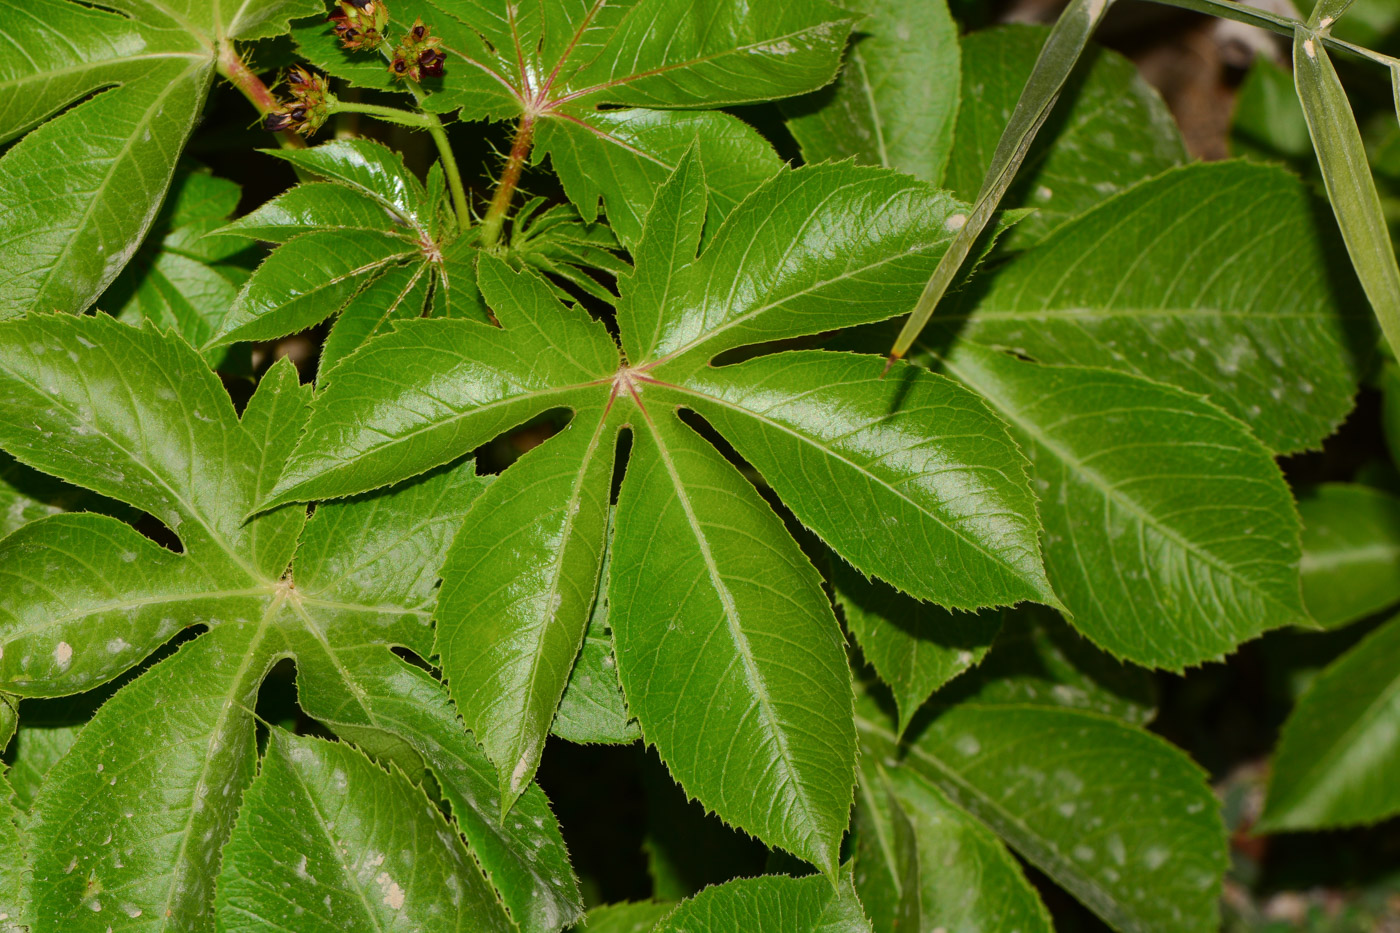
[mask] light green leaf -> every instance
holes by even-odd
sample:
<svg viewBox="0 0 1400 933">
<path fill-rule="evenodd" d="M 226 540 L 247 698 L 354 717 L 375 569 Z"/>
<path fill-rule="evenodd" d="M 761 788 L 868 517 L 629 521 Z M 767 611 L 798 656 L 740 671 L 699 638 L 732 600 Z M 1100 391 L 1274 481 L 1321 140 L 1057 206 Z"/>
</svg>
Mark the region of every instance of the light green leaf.
<svg viewBox="0 0 1400 933">
<path fill-rule="evenodd" d="M 1061 224 L 1142 181 L 1187 161 L 1188 154 L 1172 114 L 1157 92 L 1141 77 L 1135 65 L 1115 52 L 1090 46 L 1068 81 L 1062 97 L 1002 201 L 1002 208 L 1020 207 L 1036 209 L 1006 237 L 1006 247 L 1017 250 L 1032 245 Z M 1049 30 L 1040 27 L 1006 26 L 973 32 L 962 39 L 962 99 L 953 147 L 944 183 L 961 198 L 976 197 L 1008 118 L 1032 72 Z"/>
<path fill-rule="evenodd" d="M 96 498 L 80 489 L 28 468 L 4 454 L 0 454 L 0 540 L 32 521 L 79 508 L 94 509 L 100 506 Z"/>
<path fill-rule="evenodd" d="M 904 355 L 913 344 L 982 235 L 1028 155 L 1037 134 L 1051 114 L 1070 75 L 1092 35 L 1114 0 L 1070 0 L 1045 42 L 996 146 L 972 209 L 957 228 L 957 234 L 924 289 L 890 356 L 896 358 Z"/>
<path fill-rule="evenodd" d="M 951 152 L 960 96 L 961 58 L 956 27 L 944 0 L 846 0 L 845 7 L 868 17 L 860 22 L 838 82 L 817 93 L 783 103 L 788 128 L 801 146 L 804 159 L 809 163 L 854 157 L 858 163 L 886 166 L 934 183 L 941 182 Z"/>
<path fill-rule="evenodd" d="M 1019 930 L 1025 933 L 1052 933 L 1049 914 L 1014 858 L 992 831 L 952 803 L 937 785 L 909 767 L 895 767 L 888 769 L 863 759 L 861 785 L 857 796 L 855 877 L 857 890 L 873 921 L 875 933 L 911 930 Z"/>
<path fill-rule="evenodd" d="M 630 744 L 641 737 L 640 728 L 627 709 L 616 667 L 616 657 L 610 620 L 608 598 L 612 543 L 615 531 L 610 517 L 602 563 L 599 573 L 598 586 L 581 650 L 573 666 L 551 729 L 552 733 L 568 741 L 580 743 Z"/>
<path fill-rule="evenodd" d="M 647 388 L 661 397 L 671 396 L 704 416 L 764 477 L 797 517 L 850 563 L 919 598 L 962 610 L 1026 600 L 1056 601 L 1040 563 L 1034 502 L 1026 481 L 1026 462 L 1005 428 L 976 396 L 951 381 L 906 364 L 882 379 L 885 363 L 875 356 L 797 350 L 693 374 L 679 391 Z M 893 534 L 871 536 L 870 518 L 877 517 Z"/>
<path fill-rule="evenodd" d="M 356 190 L 332 182 L 308 182 L 295 186 L 246 215 L 219 229 L 217 233 L 282 244 L 309 232 L 344 232 L 403 233 L 406 228 L 378 201 Z"/>
<path fill-rule="evenodd" d="M 429 239 L 426 235 L 433 225 L 434 211 L 422 184 L 405 166 L 401 156 L 383 145 L 367 139 L 335 139 L 311 148 L 267 150 L 267 154 L 284 159 L 299 169 L 347 187 L 379 204 L 396 222 L 406 228 L 405 234 L 417 239 Z"/>
<path fill-rule="evenodd" d="M 675 909 L 674 903 L 636 902 L 607 905 L 590 910 L 583 923 L 575 929 L 576 933 L 650 933 L 661 919 Z"/>
<path fill-rule="evenodd" d="M 272 926 L 310 933 L 358 928 L 374 929 L 417 928 L 508 933 L 512 926 L 474 859 L 429 799 L 399 772 L 385 772 L 349 746 L 273 730 L 258 779 L 252 784 L 226 852 L 216 907 L 223 931 L 262 931 Z M 291 823 L 285 817 L 293 812 L 304 818 Z"/>
<path fill-rule="evenodd" d="M 1106 370 L 1033 364 L 967 344 L 944 367 L 988 400 L 1024 442 L 1041 494 L 1040 512 L 1045 528 L 1045 558 L 1051 581 L 1078 629 L 1102 648 L 1136 663 L 1176 670 L 1220 657 L 1266 629 L 1309 622 L 1301 596 L 1299 523 L 1289 490 L 1268 451 L 1239 423 L 1209 403 L 1175 388 Z"/>
<path fill-rule="evenodd" d="M 431 263 L 414 261 L 390 268 L 367 285 L 344 306 L 322 346 L 318 369 L 322 377 L 371 338 L 390 332 L 396 322 L 422 316 L 435 277 Z"/>
<path fill-rule="evenodd" d="M 314 407 L 313 419 L 298 451 L 267 505 L 304 498 L 331 498 L 378 488 L 457 458 L 550 406 L 570 404 L 584 387 L 606 387 L 617 365 L 616 347 L 603 329 L 578 308 L 563 310 L 545 284 L 534 273 L 511 273 L 499 260 L 483 259 L 482 287 L 504 330 L 482 323 L 452 320 L 404 321 L 392 333 L 374 340 L 328 374 Z M 394 427 L 378 423 L 392 409 Z"/>
<path fill-rule="evenodd" d="M 1301 27 L 1295 34 L 1293 56 L 1295 82 L 1333 209 L 1359 279 L 1393 351 L 1400 347 L 1400 270 L 1359 129 L 1344 90 L 1319 34 Z"/>
<path fill-rule="evenodd" d="M 581 647 L 597 586 L 607 523 L 617 427 L 598 411 L 582 412 L 567 428 L 527 453 L 487 490 L 465 520 L 443 569 L 445 582 L 437 607 L 437 650 L 456 705 L 501 775 L 503 813 L 532 781 L 561 696 Z"/>
<path fill-rule="evenodd" d="M 945 316 L 950 325 L 965 322 L 959 337 L 1010 348 L 1043 362 L 1100 366 L 1173 384 L 1210 399 L 1245 422 L 1265 444 L 1282 453 L 1318 447 L 1351 409 L 1360 365 L 1347 324 L 1361 296 L 1337 278 L 1340 257 L 1317 225 L 1312 194 L 1295 177 L 1277 168 L 1237 162 L 1191 165 L 1144 183 L 1059 228 L 1041 244 L 1009 264 Z"/>
<path fill-rule="evenodd" d="M 756 930 L 781 929 L 786 933 L 870 933 L 870 927 L 855 892 L 848 872 L 844 872 L 838 884 L 817 875 L 796 879 L 780 875 L 738 880 L 709 888 L 683 903 L 654 928 L 654 933 L 749 933 Z"/>
<path fill-rule="evenodd" d="M 1154 735 L 1111 719 L 1077 711 L 1036 707 L 960 705 L 944 709 L 901 750 L 880 714 L 857 715 L 865 755 L 898 763 L 910 780 L 936 790 L 990 828 L 1012 848 L 1122 933 L 1203 933 L 1218 929 L 1217 903 L 1226 862 L 1226 837 L 1217 801 L 1206 782 L 1204 773 L 1181 752 Z"/>
<path fill-rule="evenodd" d="M 614 541 L 610 597 L 620 676 L 629 707 L 681 786 L 728 822 L 819 866 L 833 879 L 854 785 L 854 732 L 850 731 L 851 689 L 840 634 L 814 570 L 752 487 L 688 426 L 659 411 L 634 430 L 633 451 L 619 496 L 617 523 L 625 532 Z"/>
<path fill-rule="evenodd" d="M 861 647 L 862 654 L 892 691 L 898 708 L 900 732 L 905 729 L 916 712 L 935 690 L 982 661 L 1001 629 L 1001 612 L 959 613 L 913 599 L 876 580 L 868 579 L 841 561 L 833 561 L 831 586 L 848 628 Z"/>
<path fill-rule="evenodd" d="M 1261 833 L 1373 824 L 1400 812 L 1400 797 L 1394 777 L 1400 765 L 1400 674 L 1395 661 L 1400 655 L 1400 622 L 1392 619 L 1326 668 L 1317 678 L 1284 725 L 1275 755 L 1265 809 L 1257 828 Z"/>
<path fill-rule="evenodd" d="M 1303 175 L 1316 172 L 1316 164 L 1306 119 L 1298 99 L 1291 70 L 1275 62 L 1265 54 L 1254 59 L 1239 89 L 1230 129 L 1231 153 L 1261 161 L 1283 161 Z"/>
<path fill-rule="evenodd" d="M 540 154 L 547 152 L 565 190 L 585 222 L 597 218 L 600 199 L 606 206 L 608 221 L 624 245 L 632 247 L 640 241 L 643 219 L 653 200 L 655 190 L 671 174 L 692 144 L 699 148 L 703 161 L 711 167 L 710 208 L 715 226 L 747 195 L 779 171 L 783 164 L 770 144 L 754 129 L 736 117 L 720 112 L 697 112 L 632 109 L 594 111 L 590 109 L 574 118 L 543 122 L 538 131 Z"/>
<path fill-rule="evenodd" d="M 75 743 L 84 723 L 67 721 L 56 723 L 36 719 L 31 708 L 32 702 L 25 704 L 26 717 L 22 728 L 17 731 L 9 753 L 10 765 L 6 777 L 14 793 L 14 803 L 22 817 L 29 814 L 45 777 L 50 769 Z"/>
<path fill-rule="evenodd" d="M 376 275 L 388 267 L 413 255 L 415 248 L 396 235 L 362 231 L 350 232 L 310 232 L 275 250 L 246 283 L 208 346 L 221 346 L 243 341 L 270 339 L 303 330 L 342 310 Z"/>
<path fill-rule="evenodd" d="M 1120 662 L 1100 651 L 1051 610 L 1029 606 L 1005 613 L 1005 623 L 990 655 L 976 670 L 945 688 L 937 697 L 940 703 L 970 702 L 980 706 L 1044 706 L 1082 710 L 1117 718 L 1145 727 L 1156 714 L 1156 697 L 1152 675 L 1146 670 Z"/>
<path fill-rule="evenodd" d="M 1325 628 L 1339 628 L 1400 602 L 1400 498 L 1360 485 L 1326 484 L 1300 495 L 1299 508 L 1303 523 L 1303 547 L 1302 570 L 1305 602 L 1314 619 Z"/>
</svg>

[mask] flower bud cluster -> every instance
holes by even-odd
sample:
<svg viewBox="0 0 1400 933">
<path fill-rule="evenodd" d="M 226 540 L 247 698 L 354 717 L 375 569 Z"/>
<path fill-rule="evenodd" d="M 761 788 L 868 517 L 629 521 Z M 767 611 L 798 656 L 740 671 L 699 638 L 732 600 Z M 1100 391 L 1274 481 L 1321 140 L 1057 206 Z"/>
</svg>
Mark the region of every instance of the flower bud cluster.
<svg viewBox="0 0 1400 933">
<path fill-rule="evenodd" d="M 289 102 L 283 103 L 265 117 L 264 128 L 273 132 L 289 130 L 308 136 L 317 131 L 329 117 L 332 100 L 326 79 L 299 66 L 291 67 L 286 74 L 287 87 L 293 99 Z"/>
<path fill-rule="evenodd" d="M 389 21 L 389 12 L 383 0 L 339 0 L 337 9 L 329 18 L 334 33 L 341 41 L 342 47 L 348 50 L 374 50 L 383 42 L 385 29 Z"/>
<path fill-rule="evenodd" d="M 431 27 L 425 26 L 419 18 L 401 40 L 389 66 L 390 73 L 396 78 L 419 82 L 425 77 L 442 77 L 446 55 L 440 50 L 441 38 L 431 35 Z"/>
</svg>

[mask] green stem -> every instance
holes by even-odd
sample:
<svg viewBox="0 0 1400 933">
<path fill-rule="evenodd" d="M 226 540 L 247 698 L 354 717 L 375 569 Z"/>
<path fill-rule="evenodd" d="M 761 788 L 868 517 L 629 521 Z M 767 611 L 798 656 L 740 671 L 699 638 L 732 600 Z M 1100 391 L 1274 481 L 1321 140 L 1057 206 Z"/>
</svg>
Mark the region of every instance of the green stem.
<svg viewBox="0 0 1400 933">
<path fill-rule="evenodd" d="M 373 117 L 384 122 L 425 130 L 430 134 L 438 150 L 452 197 L 460 231 L 466 231 L 471 225 L 469 205 L 457 163 L 441 121 L 434 113 L 408 111 L 384 106 L 338 100 L 331 106 L 331 113 L 358 113 Z"/>
<path fill-rule="evenodd" d="M 471 215 L 468 201 L 461 177 L 460 171 L 443 125 L 436 115 L 425 114 L 429 119 L 427 128 L 437 147 L 453 200 L 459 228 L 459 232 L 464 232 L 471 227 Z"/>
<path fill-rule="evenodd" d="M 338 99 L 330 106 L 330 113 L 358 113 L 372 116 L 384 122 L 427 130 L 431 120 L 426 114 L 378 105 L 348 102 Z"/>
<path fill-rule="evenodd" d="M 1300 20 L 1229 0 L 1150 0 L 1157 3 L 1244 23 L 1292 39 L 1297 28 L 1304 25 Z M 1319 38 L 1330 49 L 1347 53 L 1388 66 L 1397 63 L 1397 59 L 1324 34 Z"/>
<path fill-rule="evenodd" d="M 492 248 L 498 243 L 507 214 L 532 146 L 535 118 L 533 114 L 528 114 L 521 119 L 507 162 L 497 186 L 490 206 L 482 224 L 480 242 L 484 248 Z"/>
</svg>

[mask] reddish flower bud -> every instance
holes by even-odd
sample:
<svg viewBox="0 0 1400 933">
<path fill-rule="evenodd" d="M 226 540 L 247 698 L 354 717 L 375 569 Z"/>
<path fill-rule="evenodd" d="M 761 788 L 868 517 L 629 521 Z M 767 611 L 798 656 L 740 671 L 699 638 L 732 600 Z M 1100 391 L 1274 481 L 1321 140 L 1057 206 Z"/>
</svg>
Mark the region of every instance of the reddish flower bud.
<svg viewBox="0 0 1400 933">
<path fill-rule="evenodd" d="M 268 114 L 265 118 L 263 124 L 265 129 L 270 132 L 278 132 L 289 129 L 292 125 L 292 119 L 285 113 L 274 112 Z"/>
<path fill-rule="evenodd" d="M 418 62 L 423 75 L 431 77 L 442 77 L 444 73 L 445 56 L 442 52 L 434 50 L 427 50 L 419 56 Z"/>
</svg>

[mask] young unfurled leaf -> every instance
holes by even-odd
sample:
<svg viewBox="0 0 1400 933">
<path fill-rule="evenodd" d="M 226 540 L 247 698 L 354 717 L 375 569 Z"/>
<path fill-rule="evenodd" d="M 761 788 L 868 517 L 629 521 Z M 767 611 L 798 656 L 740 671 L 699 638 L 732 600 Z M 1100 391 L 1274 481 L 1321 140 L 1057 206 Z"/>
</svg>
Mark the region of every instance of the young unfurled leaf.
<svg viewBox="0 0 1400 933">
<path fill-rule="evenodd" d="M 783 102 L 788 127 L 801 146 L 804 159 L 811 163 L 854 157 L 858 163 L 886 166 L 934 182 L 941 182 L 952 148 L 954 127 L 960 103 L 961 58 L 957 30 L 945 0 L 846 0 L 845 7 L 868 17 L 860 22 L 836 84 L 808 96 Z"/>
<path fill-rule="evenodd" d="M 505 472 L 470 515 L 453 551 L 437 616 L 445 674 L 464 715 L 496 763 L 509 796 L 531 776 L 586 627 L 597 577 L 615 440 L 624 426 L 632 432 L 633 448 L 620 495 L 608 599 L 619 669 L 631 713 L 686 790 L 726 820 L 833 872 L 854 778 L 854 739 L 813 740 L 850 719 L 849 680 L 838 630 L 813 569 L 755 490 L 678 413 L 697 411 L 754 464 L 797 516 L 857 567 L 920 597 L 966 608 L 1052 598 L 1037 554 L 1037 523 L 1020 453 L 986 406 L 950 381 L 910 366 L 881 383 L 879 358 L 817 352 L 785 353 L 718 368 L 708 363 L 727 349 L 890 317 L 915 295 L 952 234 L 946 221 L 960 206 L 922 183 L 881 170 L 840 165 L 785 172 L 765 184 L 727 219 L 697 259 L 708 195 L 697 158 L 690 157 L 657 197 L 632 275 L 622 280 L 618 314 L 625 360 L 601 326 L 558 302 L 545 282 L 482 256 L 478 284 L 502 328 L 462 321 L 411 321 L 372 341 L 330 373 L 299 451 L 265 505 L 371 490 L 449 461 L 548 408 L 573 410 L 570 426 Z M 889 515 L 886 533 L 856 534 L 871 514 Z"/>
<path fill-rule="evenodd" d="M 1393 778 L 1400 766 L 1400 673 L 1395 660 L 1400 657 L 1400 620 L 1390 620 L 1322 672 L 1285 723 L 1273 763 L 1266 806 L 1257 829 L 1263 833 L 1372 824 L 1400 813 L 1400 789 Z"/>
<path fill-rule="evenodd" d="M 0 443 L 22 461 L 150 513 L 181 541 L 183 552 L 168 551 L 120 521 L 94 513 L 60 514 L 25 526 L 0 544 L 0 688 L 26 696 L 57 696 L 85 690 L 128 671 L 181 629 L 207 629 L 115 693 L 45 780 L 29 829 L 34 841 L 35 914 L 40 925 L 101 933 L 119 916 L 147 919 L 128 928 L 210 929 L 214 882 L 221 855 L 257 761 L 252 712 L 260 682 L 277 659 L 295 658 L 302 691 L 337 729 L 376 729 L 376 677 L 398 683 L 412 668 L 388 650 L 394 644 L 428 656 L 436 569 L 460 518 L 483 487 L 469 466 L 443 471 L 389 494 L 323 509 L 308 523 L 302 508 L 282 509 L 245 522 L 256 500 L 266 495 L 304 421 L 307 391 L 285 361 L 265 376 L 240 420 L 220 382 L 181 339 L 99 317 L 41 317 L 0 325 Z M 477 836 L 470 807 L 453 808 L 469 839 Z M 568 904 L 572 882 L 564 871 L 552 885 Z"/>
<path fill-rule="evenodd" d="M 1166 385 L 1109 370 L 1030 363 L 967 342 L 942 365 L 981 395 L 1011 423 L 1032 461 L 1045 531 L 1045 556 L 1052 583 L 1078 629 L 1106 651 L 1139 664 L 1176 670 L 1222 656 L 1263 631 L 1288 624 L 1309 624 L 1299 579 L 1300 529 L 1291 494 L 1268 450 L 1239 422 L 1206 401 Z"/>
<path fill-rule="evenodd" d="M 219 928 L 234 933 L 260 931 L 276 927 L 316 933 L 354 929 L 428 928 L 466 933 L 508 933 L 512 926 L 476 861 L 433 803 L 400 772 L 385 772 L 350 746 L 292 735 L 274 728 L 258 778 L 251 784 L 225 853 L 218 894 Z"/>
<path fill-rule="evenodd" d="M 7 37 L 0 49 L 0 145 L 29 133 L 0 158 L 0 243 L 0 321 L 32 310 L 78 312 L 87 308 L 119 274 L 154 222 L 183 147 L 196 122 L 214 73 L 220 43 L 274 36 L 287 30 L 288 19 L 318 11 L 320 0 L 251 0 L 237 4 L 186 3 L 180 12 L 158 4 L 130 4 L 118 12 L 67 0 L 8 0 L 1 7 Z"/>
<path fill-rule="evenodd" d="M 1218 804 L 1201 770 L 1176 748 L 1140 729 L 1106 717 L 1075 710 L 1020 706 L 984 707 L 972 702 L 944 708 L 900 747 L 887 720 L 867 702 L 857 716 L 865 756 L 885 763 L 890 772 L 907 771 L 900 781 L 934 790 L 988 827 L 1012 848 L 1118 930 L 1136 933 L 1207 933 L 1218 928 L 1218 900 L 1228 847 Z"/>
<path fill-rule="evenodd" d="M 817 876 L 796 879 L 780 875 L 738 880 L 707 889 L 683 903 L 655 927 L 653 933 L 741 933 L 770 928 L 776 918 L 781 918 L 783 933 L 871 933 L 848 872 L 844 873 L 835 887 L 830 880 Z"/>
<path fill-rule="evenodd" d="M 1012 855 L 992 831 L 951 802 L 937 786 L 910 767 L 887 767 L 863 757 L 855 820 L 856 850 L 854 869 L 856 887 L 876 933 L 909 930 L 1020 930 L 1026 933 L 1049 933 L 1053 930 L 1047 910 Z"/>
<path fill-rule="evenodd" d="M 1274 451 L 1285 453 L 1319 446 L 1351 409 L 1361 363 L 1352 345 L 1365 338 L 1349 334 L 1361 297 L 1335 244 L 1319 228 L 1314 197 L 1298 180 L 1280 169 L 1238 162 L 1194 165 L 1167 173 L 1127 191 L 1058 229 L 939 316 L 951 326 L 964 322 L 958 336 L 1010 349 L 1043 362 L 1101 366 L 1170 383 L 1207 397 L 1242 420 Z M 1242 270 L 1238 276 L 1221 273 L 1234 265 Z"/>
<path fill-rule="evenodd" d="M 577 933 L 650 933 L 661 919 L 675 909 L 674 903 L 636 902 L 602 906 L 589 911 L 585 921 L 577 929 Z"/>
<path fill-rule="evenodd" d="M 423 88 L 425 107 L 440 114 L 460 110 L 461 119 L 520 120 L 524 141 L 535 140 L 535 161 L 547 156 L 584 221 L 595 221 L 601 199 L 613 229 L 630 249 L 640 240 L 643 218 L 657 189 L 691 146 L 698 143 L 704 163 L 714 170 L 710 180 L 711 205 L 716 221 L 781 165 L 770 144 L 745 123 L 717 108 L 804 94 L 833 80 L 855 17 L 826 0 L 790 0 L 754 16 L 746 4 L 723 0 L 679 4 L 663 0 L 601 0 L 593 3 L 491 4 L 467 0 L 402 0 L 394 5 L 396 17 L 423 17 L 442 37 L 447 59 L 445 77 Z M 381 63 L 336 48 L 325 25 L 315 23 L 296 32 L 303 53 L 320 68 L 363 86 L 394 90 Z"/>
<path fill-rule="evenodd" d="M 1302 570 L 1305 602 L 1314 619 L 1325 628 L 1339 628 L 1400 602 L 1400 498 L 1362 485 L 1327 484 L 1301 494 L 1298 506 L 1303 524 L 1303 547 Z"/>
</svg>

